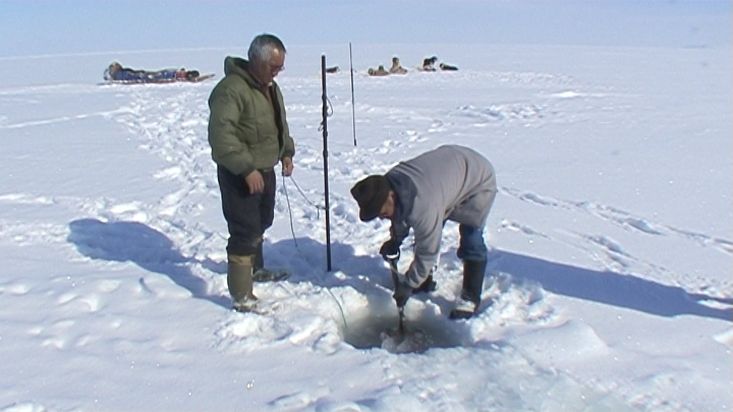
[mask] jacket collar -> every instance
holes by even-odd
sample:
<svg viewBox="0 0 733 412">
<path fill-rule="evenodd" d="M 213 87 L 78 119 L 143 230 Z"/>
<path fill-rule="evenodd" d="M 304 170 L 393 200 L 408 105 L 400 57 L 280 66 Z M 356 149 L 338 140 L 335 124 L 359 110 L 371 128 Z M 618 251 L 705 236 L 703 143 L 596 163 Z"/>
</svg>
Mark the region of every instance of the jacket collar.
<svg viewBox="0 0 733 412">
<path fill-rule="evenodd" d="M 390 184 L 396 196 L 395 209 L 392 220 L 396 222 L 404 222 L 406 218 L 412 211 L 417 191 L 413 181 L 406 175 L 398 171 L 390 170 L 385 176 Z"/>
<path fill-rule="evenodd" d="M 270 87 L 275 85 L 274 81 L 270 84 L 266 85 L 262 83 L 254 76 L 250 73 L 249 68 L 250 62 L 242 58 L 231 56 L 225 58 L 224 69 L 225 75 L 235 74 L 243 78 L 247 83 L 256 88 L 265 91 Z"/>
</svg>

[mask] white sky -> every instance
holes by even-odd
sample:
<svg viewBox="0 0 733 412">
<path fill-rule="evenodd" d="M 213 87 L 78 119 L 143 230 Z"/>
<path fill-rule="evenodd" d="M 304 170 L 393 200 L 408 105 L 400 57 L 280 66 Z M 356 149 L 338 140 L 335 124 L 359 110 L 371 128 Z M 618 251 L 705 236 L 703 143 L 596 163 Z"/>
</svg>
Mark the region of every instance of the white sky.
<svg viewBox="0 0 733 412">
<path fill-rule="evenodd" d="M 165 1 L 124 0 L 118 1 L 73 0 L 66 1 L 30 0 L 0 0 L 0 57 L 76 52 L 246 45 L 255 33 L 268 32 L 276 33 L 288 44 L 403 43 L 561 44 L 694 47 L 729 45 L 731 41 L 731 2 L 726 0 L 644 1 L 613 0 L 511 1 L 439 0 L 370 1 L 354 0 L 341 1 L 227 0 L 195 1 L 191 0 Z"/>
</svg>

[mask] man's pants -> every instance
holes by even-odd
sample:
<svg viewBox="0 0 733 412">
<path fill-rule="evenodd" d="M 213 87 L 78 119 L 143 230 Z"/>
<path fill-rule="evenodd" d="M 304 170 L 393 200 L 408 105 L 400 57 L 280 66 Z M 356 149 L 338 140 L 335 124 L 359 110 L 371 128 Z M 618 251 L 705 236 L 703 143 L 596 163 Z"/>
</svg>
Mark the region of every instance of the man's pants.
<svg viewBox="0 0 733 412">
<path fill-rule="evenodd" d="M 456 255 L 464 261 L 463 282 L 461 295 L 461 299 L 473 302 L 475 306 L 472 311 L 475 312 L 480 304 L 484 278 L 487 261 L 487 251 L 483 237 L 483 228 L 477 228 L 465 225 L 459 225 L 460 239 L 460 244 Z"/>
<path fill-rule="evenodd" d="M 244 178 L 233 174 L 224 168 L 220 166 L 216 169 L 221 193 L 223 213 L 227 223 L 229 235 L 227 250 L 228 255 L 256 255 L 263 233 L 273 224 L 276 187 L 276 176 L 272 169 L 265 171 L 260 170 L 264 181 L 264 189 L 262 193 L 251 194 Z"/>
<path fill-rule="evenodd" d="M 461 224 L 460 223 L 459 228 L 460 239 L 459 246 L 457 253 L 458 257 L 463 260 L 476 261 L 483 261 L 487 259 L 487 250 L 483 236 L 483 227 L 479 228 Z"/>
</svg>

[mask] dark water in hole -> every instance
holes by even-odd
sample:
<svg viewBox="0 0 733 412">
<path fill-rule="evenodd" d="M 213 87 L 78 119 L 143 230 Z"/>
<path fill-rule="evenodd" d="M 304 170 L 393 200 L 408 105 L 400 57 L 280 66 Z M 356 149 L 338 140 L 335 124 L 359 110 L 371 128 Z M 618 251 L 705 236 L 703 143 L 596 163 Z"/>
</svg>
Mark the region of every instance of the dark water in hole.
<svg viewBox="0 0 733 412">
<path fill-rule="evenodd" d="M 358 349 L 382 348 L 394 353 L 420 353 L 432 348 L 446 348 L 463 346 L 463 337 L 465 333 L 461 331 L 457 324 L 451 324 L 448 319 L 425 318 L 414 319 L 406 316 L 404 324 L 405 332 L 403 336 L 398 333 L 398 316 L 389 317 L 379 316 L 371 316 L 347 319 L 347 327 L 342 326 L 342 332 L 345 342 Z"/>
</svg>

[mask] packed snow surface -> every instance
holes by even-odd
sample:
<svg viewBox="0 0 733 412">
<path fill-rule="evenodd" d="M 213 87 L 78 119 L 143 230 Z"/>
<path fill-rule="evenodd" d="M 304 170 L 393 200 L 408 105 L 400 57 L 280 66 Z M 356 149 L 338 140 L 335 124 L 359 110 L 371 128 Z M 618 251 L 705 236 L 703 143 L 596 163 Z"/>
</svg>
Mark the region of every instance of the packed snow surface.
<svg viewBox="0 0 733 412">
<path fill-rule="evenodd" d="M 733 138 L 733 61 L 730 48 L 669 48 L 440 46 L 418 50 L 400 46 L 355 46 L 353 103 L 347 46 L 290 47 L 285 70 L 279 77 L 297 150 L 293 178 L 279 178 L 274 226 L 265 234 L 267 265 L 293 272 L 286 282 L 256 284 L 260 313 L 233 313 L 226 288 L 226 229 L 207 138 L 208 95 L 222 74 L 225 55 L 243 55 L 240 49 L 206 49 L 0 58 L 0 323 L 0 410 L 5 412 L 214 410 L 411 411 L 730 411 L 733 407 L 733 278 Z M 405 334 L 399 337 L 389 270 L 377 253 L 390 227 L 385 221 L 362 223 L 348 189 L 359 179 L 445 143 L 468 145 L 485 155 L 496 167 L 499 192 L 485 231 L 490 257 L 480 314 L 467 322 L 446 319 L 460 288 L 462 266 L 456 255 L 457 225 L 446 223 L 434 294 L 414 296 L 406 305 Z M 214 80 L 197 84 L 101 85 L 101 72 L 113 59 L 141 69 L 180 66 L 218 75 Z M 328 76 L 328 151 L 323 147 L 320 54 L 342 71 Z M 405 76 L 368 77 L 366 68 L 388 63 L 395 53 L 410 70 Z M 459 67 L 457 72 L 422 73 L 413 69 L 425 55 L 434 54 Z M 328 161 L 331 269 L 327 268 L 324 156 Z M 404 271 L 412 256 L 408 238 L 399 265 Z"/>
</svg>

